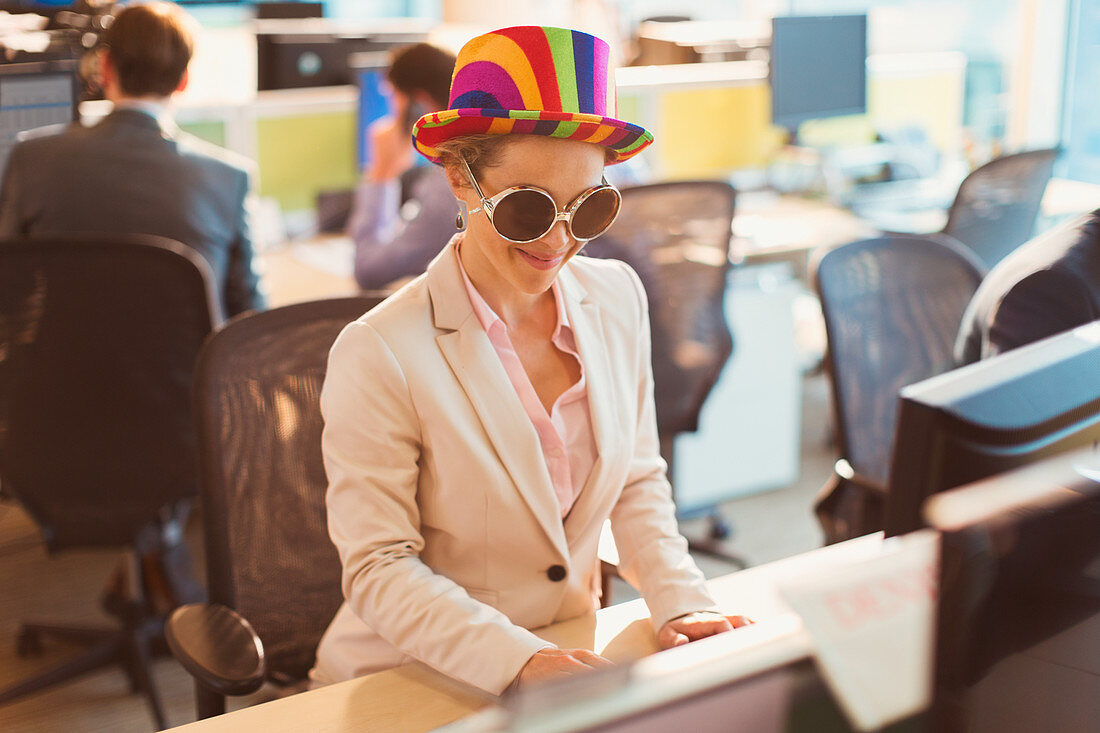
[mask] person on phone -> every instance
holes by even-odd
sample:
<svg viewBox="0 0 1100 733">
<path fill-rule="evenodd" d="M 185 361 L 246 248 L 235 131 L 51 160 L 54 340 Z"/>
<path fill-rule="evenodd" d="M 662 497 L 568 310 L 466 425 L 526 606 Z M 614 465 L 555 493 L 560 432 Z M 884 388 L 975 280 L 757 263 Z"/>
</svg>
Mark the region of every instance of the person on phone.
<svg viewBox="0 0 1100 733">
<path fill-rule="evenodd" d="M 326 499 L 329 532 L 342 560 L 344 601 L 322 638 L 311 675 L 314 684 L 332 683 L 415 660 L 490 693 L 599 669 L 611 663 L 589 649 L 559 649 L 530 630 L 596 611 L 602 587 L 596 546 L 608 518 L 620 555 L 619 574 L 639 589 L 648 605 L 655 639 L 662 648 L 676 646 L 750 623 L 747 618 L 720 612 L 679 531 L 656 429 L 647 298 L 637 275 L 623 262 L 576 256 L 582 247 L 612 226 L 622 199 L 604 175 L 605 164 L 625 161 L 649 146 L 653 136 L 639 125 L 616 119 L 614 75 L 605 41 L 571 29 L 527 26 L 500 29 L 474 38 L 459 52 L 448 109 L 427 114 L 414 125 L 414 146 L 443 171 L 466 228 L 451 237 L 423 274 L 344 329 L 332 347 L 320 402 L 325 422 L 321 448 L 329 483 Z"/>
<path fill-rule="evenodd" d="M 424 113 L 446 108 L 455 56 L 425 42 L 399 49 L 392 60 L 386 76 L 392 90 L 392 114 L 375 122 L 367 131 L 369 163 L 356 190 L 347 230 L 355 245 L 355 279 L 362 289 L 381 289 L 399 280 L 419 275 L 455 230 L 456 206 L 442 171 L 433 166 L 414 168 L 415 154 L 409 142 L 413 123 Z"/>
</svg>

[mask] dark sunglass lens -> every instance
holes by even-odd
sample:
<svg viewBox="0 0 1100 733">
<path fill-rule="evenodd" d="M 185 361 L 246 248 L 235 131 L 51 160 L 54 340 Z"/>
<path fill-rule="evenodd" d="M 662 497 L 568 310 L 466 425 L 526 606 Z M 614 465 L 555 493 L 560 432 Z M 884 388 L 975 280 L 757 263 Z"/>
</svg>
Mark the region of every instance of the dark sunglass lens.
<svg viewBox="0 0 1100 733">
<path fill-rule="evenodd" d="M 493 223 L 498 232 L 506 238 L 518 241 L 531 241 L 544 235 L 550 227 L 556 214 L 556 208 L 554 202 L 544 194 L 531 190 L 520 190 L 509 194 L 499 201 L 493 212 Z"/>
<path fill-rule="evenodd" d="M 579 239 L 592 239 L 603 233 L 613 222 L 620 206 L 620 197 L 614 189 L 606 188 L 594 192 L 585 199 L 576 210 L 572 219 L 572 230 L 575 237 Z"/>
</svg>

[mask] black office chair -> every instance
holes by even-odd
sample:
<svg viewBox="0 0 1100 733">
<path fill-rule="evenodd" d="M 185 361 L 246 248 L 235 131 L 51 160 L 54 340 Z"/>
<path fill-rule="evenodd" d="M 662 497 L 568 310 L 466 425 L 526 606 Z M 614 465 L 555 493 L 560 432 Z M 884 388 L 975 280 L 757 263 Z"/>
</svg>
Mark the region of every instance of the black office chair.
<svg viewBox="0 0 1100 733">
<path fill-rule="evenodd" d="M 953 346 L 962 316 L 986 269 L 969 249 L 946 236 L 898 235 L 852 242 L 818 255 L 813 265 L 814 284 L 822 306 L 828 342 L 826 368 L 832 393 L 834 433 L 839 455 L 834 475 L 819 494 L 814 506 L 829 544 L 883 529 L 883 511 L 899 388 L 949 370 L 954 367 Z"/>
<path fill-rule="evenodd" d="M 193 365 L 202 343 L 221 316 L 209 266 L 195 251 L 165 238 L 113 236 L 0 242 L 0 481 L 38 523 L 50 554 L 71 548 L 130 548 L 140 557 L 154 550 L 181 562 L 186 575 L 189 560 L 179 535 L 179 508 L 195 495 L 195 441 L 190 415 L 190 387 Z M 139 598 L 106 595 L 103 606 L 121 622 L 119 627 L 66 627 L 26 623 L 20 631 L 18 649 L 23 655 L 37 650 L 44 635 L 92 644 L 87 653 L 0 692 L 1 704 L 107 665 L 120 664 L 136 690 L 144 693 L 158 728 L 166 724 L 150 672 L 150 646 L 162 636 L 164 610 L 154 607 L 153 588 L 147 562 L 135 562 Z M 194 584 L 184 591 L 201 597 L 201 588 Z"/>
<path fill-rule="evenodd" d="M 1060 150 L 1056 148 L 1022 152 L 999 157 L 974 170 L 963 180 L 948 214 L 948 220 L 942 233 L 961 241 L 977 254 L 986 267 L 990 268 L 1031 237 L 1044 193 Z"/>
<path fill-rule="evenodd" d="M 716 181 L 682 181 L 622 188 L 623 204 L 619 217 L 608 233 L 586 245 L 585 254 L 622 260 L 636 270 L 648 295 L 651 326 L 655 400 L 661 451 L 672 472 L 674 438 L 678 433 L 696 431 L 700 411 L 732 351 L 733 343 L 723 304 L 729 268 L 728 256 L 736 191 L 727 183 Z M 723 539 L 730 531 L 715 507 L 710 512 L 712 538 Z"/>
<path fill-rule="evenodd" d="M 375 295 L 301 303 L 234 319 L 208 341 L 199 358 L 195 379 L 195 411 L 200 443 L 200 474 L 210 603 L 181 606 L 169 619 L 165 633 L 173 653 L 196 680 L 197 716 L 204 718 L 223 713 L 226 696 L 255 692 L 265 679 L 284 684 L 304 680 L 314 661 L 316 646 L 342 600 L 340 560 L 327 532 L 325 501 L 327 481 L 322 461 L 319 396 L 332 343 L 342 328 L 381 301 L 383 295 Z"/>
</svg>

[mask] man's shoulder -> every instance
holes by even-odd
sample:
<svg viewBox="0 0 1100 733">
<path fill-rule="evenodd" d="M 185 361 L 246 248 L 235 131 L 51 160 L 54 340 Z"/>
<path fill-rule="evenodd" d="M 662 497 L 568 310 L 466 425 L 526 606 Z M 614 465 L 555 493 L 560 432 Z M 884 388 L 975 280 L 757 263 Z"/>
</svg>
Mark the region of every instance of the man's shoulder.
<svg viewBox="0 0 1100 733">
<path fill-rule="evenodd" d="M 17 136 L 17 141 L 21 143 L 28 143 L 33 140 L 46 139 L 56 139 L 60 136 L 77 132 L 83 129 L 78 123 L 72 122 L 59 123 L 33 128 L 20 132 Z"/>
<path fill-rule="evenodd" d="M 175 136 L 179 152 L 182 156 L 199 164 L 222 170 L 233 175 L 248 176 L 254 174 L 256 167 L 254 162 L 244 156 L 214 144 L 187 132 L 179 131 Z"/>
<path fill-rule="evenodd" d="M 74 122 L 50 125 L 27 130 L 19 134 L 15 148 L 21 157 L 39 158 L 44 155 L 55 155 L 60 151 L 66 150 L 75 145 L 83 144 L 87 137 L 88 130 L 79 123 Z"/>
</svg>

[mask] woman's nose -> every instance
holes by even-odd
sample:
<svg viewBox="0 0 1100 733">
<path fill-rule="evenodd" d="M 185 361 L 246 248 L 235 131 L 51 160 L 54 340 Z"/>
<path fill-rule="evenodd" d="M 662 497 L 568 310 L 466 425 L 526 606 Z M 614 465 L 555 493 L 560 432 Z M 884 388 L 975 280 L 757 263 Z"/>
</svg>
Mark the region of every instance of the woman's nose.
<svg viewBox="0 0 1100 733">
<path fill-rule="evenodd" d="M 566 222 L 562 221 L 556 222 L 548 233 L 542 237 L 542 241 L 549 247 L 555 250 L 561 250 L 569 247 L 572 243 L 572 238 L 567 228 Z"/>
</svg>

